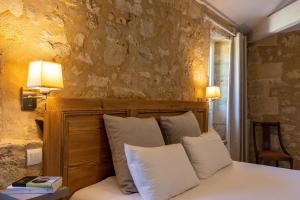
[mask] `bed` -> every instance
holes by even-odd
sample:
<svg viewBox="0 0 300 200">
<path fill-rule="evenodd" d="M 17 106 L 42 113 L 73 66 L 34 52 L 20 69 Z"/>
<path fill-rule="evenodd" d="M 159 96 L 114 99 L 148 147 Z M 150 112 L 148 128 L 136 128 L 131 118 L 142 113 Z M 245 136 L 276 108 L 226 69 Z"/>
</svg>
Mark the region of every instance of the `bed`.
<svg viewBox="0 0 300 200">
<path fill-rule="evenodd" d="M 111 156 L 110 150 L 104 126 L 103 115 L 106 114 L 127 117 L 125 116 L 144 117 L 156 117 L 182 114 L 189 110 L 193 111 L 202 130 L 207 132 L 207 116 L 208 106 L 206 102 L 157 101 L 125 100 L 78 99 L 49 98 L 47 101 L 47 110 L 44 123 L 44 164 L 43 175 L 62 176 L 64 185 L 69 187 L 72 195 L 71 200 L 138 200 L 142 198 L 138 194 L 126 195 L 122 194 L 116 182 Z M 173 198 L 179 200 L 187 199 L 194 200 L 248 200 L 252 199 L 261 200 L 298 199 L 300 182 L 300 172 L 293 170 L 283 169 L 238 162 L 234 162 L 233 164 L 221 170 L 211 177 L 201 181 L 200 185 L 184 193 Z"/>
<path fill-rule="evenodd" d="M 278 200 L 289 199 L 287 200 L 299 199 L 300 172 L 284 169 L 265 166 L 238 162 L 234 162 L 233 165 L 227 167 L 217 172 L 214 176 L 204 180 L 202 180 L 200 185 L 173 198 L 173 200 L 255 200 Z M 140 195 L 136 193 L 131 195 L 124 195 L 120 190 L 115 177 L 109 177 L 107 179 L 78 191 L 72 196 L 71 200 L 141 200 Z"/>
</svg>

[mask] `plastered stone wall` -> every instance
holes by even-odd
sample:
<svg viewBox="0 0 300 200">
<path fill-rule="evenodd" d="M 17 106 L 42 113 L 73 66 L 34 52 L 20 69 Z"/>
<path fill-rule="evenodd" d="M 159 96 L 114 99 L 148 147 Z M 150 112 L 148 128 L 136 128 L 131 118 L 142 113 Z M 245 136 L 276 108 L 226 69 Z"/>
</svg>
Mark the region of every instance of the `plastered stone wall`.
<svg viewBox="0 0 300 200">
<path fill-rule="evenodd" d="M 300 159 L 300 106 L 299 102 L 300 96 L 300 32 L 283 33 L 275 35 L 250 45 L 248 49 L 248 89 L 249 111 L 249 117 L 251 120 L 262 121 L 280 121 L 282 125 L 282 131 L 284 144 L 295 159 L 299 161 Z M 278 148 L 278 142 L 274 141 L 274 145 L 273 148 Z"/>
<path fill-rule="evenodd" d="M 203 20 L 204 12 L 212 17 L 212 13 L 193 0 L 8 0 L 0 0 L 0 153 L 0 188 L 5 187 L 13 181 L 25 175 L 39 174 L 41 166 L 25 167 L 25 150 L 31 147 L 32 143 L 41 145 L 42 135 L 34 120 L 38 115 L 43 114 L 43 107 L 41 103 L 36 112 L 20 112 L 19 91 L 20 87 L 25 86 L 28 63 L 34 60 L 48 60 L 61 63 L 63 67 L 64 83 L 65 87 L 63 91 L 52 93 L 51 96 L 93 98 L 110 98 L 178 100 L 193 100 L 204 95 L 204 90 L 207 83 L 207 67 L 208 63 L 211 25 Z"/>
</svg>

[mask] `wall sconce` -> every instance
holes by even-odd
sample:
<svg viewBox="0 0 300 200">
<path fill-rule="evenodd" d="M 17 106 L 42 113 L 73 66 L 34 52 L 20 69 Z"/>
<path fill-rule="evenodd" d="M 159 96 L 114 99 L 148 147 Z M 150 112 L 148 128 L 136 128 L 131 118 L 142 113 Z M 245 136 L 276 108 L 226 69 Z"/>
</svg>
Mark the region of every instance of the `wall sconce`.
<svg viewBox="0 0 300 200">
<path fill-rule="evenodd" d="M 59 90 L 64 88 L 63 82 L 62 69 L 61 64 L 51 62 L 41 61 L 34 61 L 29 64 L 29 68 L 28 72 L 26 89 L 21 88 L 21 110 L 34 110 L 36 107 L 36 102 L 37 98 L 46 99 L 49 93 L 54 90 Z M 40 92 L 40 96 L 37 95 L 38 91 Z"/>
<path fill-rule="evenodd" d="M 220 87 L 216 86 L 210 86 L 206 87 L 206 98 L 210 100 L 215 100 L 221 98 Z"/>
</svg>

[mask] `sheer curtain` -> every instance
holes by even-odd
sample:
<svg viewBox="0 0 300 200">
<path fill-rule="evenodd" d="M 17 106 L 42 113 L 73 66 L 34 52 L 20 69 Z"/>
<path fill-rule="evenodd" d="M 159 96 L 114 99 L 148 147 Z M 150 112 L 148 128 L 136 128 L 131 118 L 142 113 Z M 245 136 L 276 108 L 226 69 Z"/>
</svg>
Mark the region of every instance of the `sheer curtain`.
<svg viewBox="0 0 300 200">
<path fill-rule="evenodd" d="M 248 161 L 249 144 L 249 140 L 247 124 L 247 67 L 247 39 L 242 33 L 238 33 L 235 37 L 232 38 L 231 51 L 231 63 L 230 76 L 229 91 L 228 118 L 227 129 L 229 134 L 227 140 L 231 155 L 234 160 L 239 161 Z"/>
</svg>

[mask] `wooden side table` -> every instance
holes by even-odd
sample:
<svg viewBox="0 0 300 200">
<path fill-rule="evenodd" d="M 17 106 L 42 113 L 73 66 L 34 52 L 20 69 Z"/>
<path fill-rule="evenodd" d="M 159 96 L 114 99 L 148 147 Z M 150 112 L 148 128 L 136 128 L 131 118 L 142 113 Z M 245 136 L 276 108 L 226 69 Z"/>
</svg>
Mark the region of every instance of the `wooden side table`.
<svg viewBox="0 0 300 200">
<path fill-rule="evenodd" d="M 40 194 L 19 194 L 9 195 L 4 193 L 0 193 L 0 200 L 59 200 L 65 198 L 69 196 L 69 188 L 67 187 L 62 187 L 55 192 L 56 193 Z"/>
</svg>

